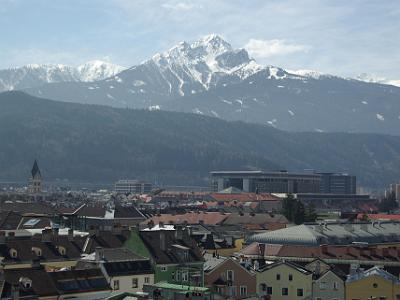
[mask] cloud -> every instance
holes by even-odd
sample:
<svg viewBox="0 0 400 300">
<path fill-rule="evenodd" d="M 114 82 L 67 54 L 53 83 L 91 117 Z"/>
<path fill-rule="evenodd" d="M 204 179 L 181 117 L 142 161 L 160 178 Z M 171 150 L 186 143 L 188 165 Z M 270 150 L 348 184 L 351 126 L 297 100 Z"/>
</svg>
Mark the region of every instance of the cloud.
<svg viewBox="0 0 400 300">
<path fill-rule="evenodd" d="M 169 10 L 176 11 L 189 11 L 195 9 L 201 8 L 201 6 L 197 4 L 188 2 L 180 1 L 169 1 L 167 2 L 162 4 L 162 7 Z"/>
<path fill-rule="evenodd" d="M 288 43 L 286 40 L 280 39 L 264 40 L 256 39 L 250 39 L 245 46 L 251 55 L 260 58 L 267 58 L 273 56 L 279 56 L 291 54 L 299 52 L 307 52 L 311 47 L 307 45 Z"/>
</svg>

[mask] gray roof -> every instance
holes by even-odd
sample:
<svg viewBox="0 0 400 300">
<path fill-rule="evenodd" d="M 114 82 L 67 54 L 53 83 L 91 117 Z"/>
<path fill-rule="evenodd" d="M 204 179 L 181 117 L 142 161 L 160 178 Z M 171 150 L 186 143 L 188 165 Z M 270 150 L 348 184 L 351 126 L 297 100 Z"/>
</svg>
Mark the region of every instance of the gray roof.
<svg viewBox="0 0 400 300">
<path fill-rule="evenodd" d="M 397 284 L 400 284 L 400 283 L 399 279 L 395 276 L 384 270 L 376 266 L 364 271 L 360 271 L 352 275 L 349 275 L 346 281 L 348 283 L 366 278 L 370 276 L 378 276 L 390 281 L 391 281 Z"/>
<path fill-rule="evenodd" d="M 255 242 L 274 244 L 312 245 L 329 244 L 336 244 L 367 243 L 387 243 L 400 241 L 400 223 L 394 222 L 376 222 L 372 223 L 336 223 L 314 224 L 305 224 L 268 232 L 256 234 L 247 238 L 246 243 Z"/>
<path fill-rule="evenodd" d="M 204 264 L 203 268 L 205 272 L 209 272 L 213 270 L 220 264 L 229 258 L 221 256 L 214 256 L 214 255 L 209 253 L 205 253 L 204 256 L 203 255 L 205 261 Z"/>
</svg>

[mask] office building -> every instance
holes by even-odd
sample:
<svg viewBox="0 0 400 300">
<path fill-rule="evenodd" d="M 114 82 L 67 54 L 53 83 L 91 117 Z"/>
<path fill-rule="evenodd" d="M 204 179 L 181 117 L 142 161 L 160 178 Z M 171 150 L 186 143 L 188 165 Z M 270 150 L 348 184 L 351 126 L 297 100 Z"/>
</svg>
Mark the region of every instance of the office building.
<svg viewBox="0 0 400 300">
<path fill-rule="evenodd" d="M 285 171 L 273 171 L 269 172 L 259 171 L 215 171 L 210 173 L 211 177 L 211 190 L 215 192 L 219 192 L 229 187 L 233 187 L 241 190 L 245 192 L 262 193 L 307 193 L 338 194 L 345 195 L 356 194 L 356 177 L 347 174 L 337 173 L 323 173 L 311 172 L 297 173 Z"/>
<path fill-rule="evenodd" d="M 356 176 L 349 175 L 344 173 L 317 173 L 321 176 L 320 189 L 320 193 L 325 194 L 356 194 Z"/>
<path fill-rule="evenodd" d="M 143 194 L 147 194 L 151 192 L 152 188 L 152 184 L 150 183 L 142 182 L 135 180 L 118 180 L 115 184 L 115 192 L 120 193 L 124 193 Z"/>
<path fill-rule="evenodd" d="M 245 192 L 262 193 L 318 193 L 320 190 L 320 185 L 321 177 L 319 174 L 297 173 L 292 173 L 285 171 L 268 172 L 258 171 L 217 171 L 215 172 L 211 172 L 211 189 L 215 192 L 223 190 L 229 187 L 235 187 Z"/>
</svg>

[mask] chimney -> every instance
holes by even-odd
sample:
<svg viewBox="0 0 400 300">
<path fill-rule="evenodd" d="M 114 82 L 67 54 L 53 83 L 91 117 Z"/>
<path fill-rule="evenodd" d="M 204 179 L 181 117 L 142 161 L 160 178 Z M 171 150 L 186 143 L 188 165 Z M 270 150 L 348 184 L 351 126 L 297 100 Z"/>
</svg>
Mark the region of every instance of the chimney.
<svg viewBox="0 0 400 300">
<path fill-rule="evenodd" d="M 71 228 L 69 228 L 68 231 L 68 241 L 72 242 L 74 239 L 74 230 Z"/>
<path fill-rule="evenodd" d="M 96 247 L 95 250 L 95 259 L 97 262 L 103 260 L 104 258 L 104 250 L 100 247 Z"/>
<path fill-rule="evenodd" d="M 46 228 L 42 230 L 42 242 L 51 242 L 52 232 L 52 230 L 48 228 Z"/>
<path fill-rule="evenodd" d="M 182 225 L 175 225 L 175 238 L 178 240 L 182 240 L 183 238 L 183 230 Z"/>
<path fill-rule="evenodd" d="M 191 239 L 192 230 L 190 226 L 188 226 L 184 228 L 183 233 L 183 240 L 188 243 L 192 240 Z"/>
<path fill-rule="evenodd" d="M 166 249 L 166 232 L 164 230 L 160 230 L 159 232 L 160 242 L 160 249 L 163 251 L 167 250 Z"/>
<path fill-rule="evenodd" d="M 20 290 L 18 282 L 17 284 L 12 284 L 11 291 L 11 296 L 13 300 L 17 300 L 20 299 Z"/>
<path fill-rule="evenodd" d="M 328 245 L 324 244 L 325 245 L 321 245 L 321 250 L 322 254 L 326 255 L 329 254 Z"/>
<path fill-rule="evenodd" d="M 260 243 L 258 244 L 259 250 L 259 254 L 262 258 L 263 256 L 264 258 L 265 254 L 266 245 L 262 243 Z"/>
<path fill-rule="evenodd" d="M 56 240 L 57 242 L 59 235 L 59 228 L 52 228 L 52 232 L 54 240 Z"/>
<path fill-rule="evenodd" d="M 5 231 L 0 231 L 0 245 L 4 245 L 6 242 L 6 235 Z"/>
</svg>

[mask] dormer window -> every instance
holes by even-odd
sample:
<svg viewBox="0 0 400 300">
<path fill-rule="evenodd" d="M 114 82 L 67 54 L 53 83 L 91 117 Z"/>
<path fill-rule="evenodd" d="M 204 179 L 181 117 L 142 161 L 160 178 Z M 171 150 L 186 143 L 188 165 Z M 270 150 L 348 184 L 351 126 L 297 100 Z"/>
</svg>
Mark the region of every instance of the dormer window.
<svg viewBox="0 0 400 300">
<path fill-rule="evenodd" d="M 62 246 L 59 246 L 58 249 L 59 254 L 63 256 L 66 255 L 66 248 Z"/>
<path fill-rule="evenodd" d="M 32 247 L 31 251 L 32 250 L 33 253 L 34 251 L 35 255 L 39 257 L 42 256 L 42 250 L 40 248 L 36 247 Z"/>
<path fill-rule="evenodd" d="M 25 277 L 21 277 L 19 280 L 20 285 L 22 285 L 22 287 L 26 289 L 30 289 L 32 286 L 32 280 L 29 278 Z"/>
<path fill-rule="evenodd" d="M 9 253 L 11 258 L 17 258 L 18 256 L 17 250 L 12 248 L 13 249 L 10 249 Z"/>
</svg>

